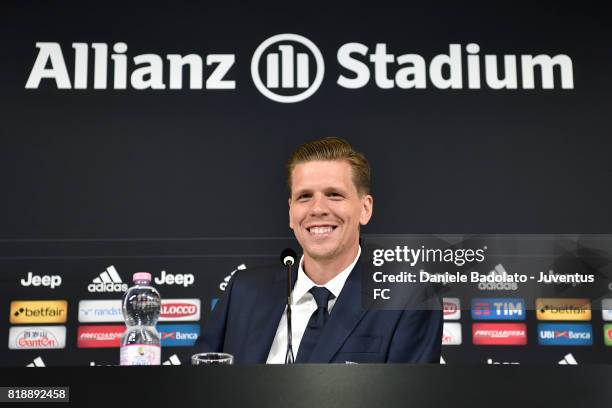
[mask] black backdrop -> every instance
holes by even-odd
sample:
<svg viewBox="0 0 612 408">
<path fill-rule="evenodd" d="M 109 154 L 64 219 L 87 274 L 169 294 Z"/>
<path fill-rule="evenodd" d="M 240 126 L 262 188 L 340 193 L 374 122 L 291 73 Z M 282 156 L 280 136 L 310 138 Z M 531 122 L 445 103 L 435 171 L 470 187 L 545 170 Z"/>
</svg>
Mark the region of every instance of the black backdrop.
<svg viewBox="0 0 612 408">
<path fill-rule="evenodd" d="M 8 2 L 0 14 L 0 39 L 2 54 L 0 112 L 1 120 L 0 179 L 4 192 L 0 201 L 0 260 L 3 310 L 15 299 L 68 299 L 72 309 L 79 299 L 106 297 L 79 292 L 98 274 L 114 263 L 126 282 L 133 271 L 146 268 L 157 274 L 163 269 L 196 274 L 196 286 L 170 296 L 202 298 L 203 304 L 218 294 L 218 283 L 241 262 L 274 262 L 277 246 L 292 236 L 288 228 L 284 163 L 290 151 L 303 141 L 330 135 L 345 137 L 371 160 L 376 213 L 364 232 L 378 234 L 435 233 L 609 233 L 612 225 L 608 214 L 612 204 L 609 118 L 612 64 L 609 41 L 612 35 L 607 11 L 581 3 L 568 7 L 550 3 L 499 5 L 441 3 L 372 8 L 355 4 L 331 6 L 306 3 L 294 8 L 258 5 L 210 6 L 202 4 L 150 2 L 140 3 Z M 361 42 L 373 50 L 377 43 L 386 43 L 390 54 L 421 54 L 426 61 L 449 50 L 449 44 L 479 43 L 482 55 L 567 54 L 573 62 L 573 89 L 561 89 L 558 71 L 554 89 L 543 89 L 538 80 L 534 89 L 437 89 L 429 83 L 426 89 L 379 89 L 372 80 L 362 89 L 345 89 L 336 84 L 337 76 L 350 74 L 336 62 L 336 50 L 348 42 Z M 226 77 L 237 82 L 234 90 L 134 90 L 92 90 L 91 79 L 87 90 L 59 90 L 53 80 L 43 79 L 38 89 L 24 89 L 37 55 L 36 42 L 59 42 L 72 80 L 74 60 L 71 44 L 127 42 L 129 58 L 139 54 L 235 54 L 235 63 Z M 283 104 L 264 97 L 254 86 L 250 70 L 252 53 L 265 39 L 280 33 L 300 33 L 318 46 L 325 61 L 325 76 L 319 90 L 302 102 Z M 41 274 L 63 274 L 65 282 L 81 282 L 79 289 L 32 288 L 23 293 L 18 281 L 29 271 Z M 24 365 L 39 353 L 35 351 L 5 351 L 6 337 L 0 335 L 0 351 L 11 364 Z M 64 360 L 64 351 L 43 351 L 60 363 L 90 362 L 99 353 Z M 73 309 L 68 323 L 68 347 L 74 347 L 77 323 Z M 3 332 L 11 325 L 4 318 Z"/>
</svg>

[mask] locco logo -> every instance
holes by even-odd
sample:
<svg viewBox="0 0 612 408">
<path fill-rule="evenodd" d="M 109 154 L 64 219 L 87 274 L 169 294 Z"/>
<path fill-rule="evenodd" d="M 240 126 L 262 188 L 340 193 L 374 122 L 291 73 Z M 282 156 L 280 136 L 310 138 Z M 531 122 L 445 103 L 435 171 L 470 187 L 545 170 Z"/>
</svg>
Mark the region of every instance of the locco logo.
<svg viewBox="0 0 612 408">
<path fill-rule="evenodd" d="M 503 56 L 490 54 L 480 55 L 480 47 L 477 43 L 452 44 L 430 59 L 405 49 L 396 54 L 384 43 L 368 44 L 349 42 L 328 53 L 335 56 L 341 73 L 334 82 L 337 86 L 353 90 L 373 85 L 380 89 L 398 89 L 405 90 L 433 88 L 440 89 L 535 89 L 537 83 L 543 89 L 574 89 L 573 62 L 567 54 L 510 55 L 504 52 Z M 236 90 L 238 86 L 232 72 L 235 62 L 242 59 L 233 54 L 210 54 L 203 56 L 193 53 L 182 55 L 172 52 L 165 55 L 151 53 L 129 56 L 128 43 L 71 43 L 74 63 L 67 64 L 63 53 L 70 48 L 55 42 L 36 42 L 38 52 L 25 85 L 25 89 L 38 89 L 42 81 L 63 90 L 82 89 L 150 90 L 183 89 L 185 83 L 189 89 Z M 322 84 L 325 73 L 323 54 L 312 41 L 298 34 L 285 33 L 272 36 L 256 47 L 251 59 L 251 76 L 256 89 L 269 99 L 281 103 L 293 103 L 302 101 L 313 95 Z"/>
</svg>

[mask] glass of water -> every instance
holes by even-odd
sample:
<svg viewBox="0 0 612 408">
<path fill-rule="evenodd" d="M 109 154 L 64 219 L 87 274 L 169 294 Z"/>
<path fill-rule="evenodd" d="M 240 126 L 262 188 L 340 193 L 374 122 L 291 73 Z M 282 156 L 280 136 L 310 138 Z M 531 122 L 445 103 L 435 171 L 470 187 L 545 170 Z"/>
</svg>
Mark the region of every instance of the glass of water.
<svg viewBox="0 0 612 408">
<path fill-rule="evenodd" d="M 229 365 L 233 364 L 234 359 L 233 355 L 227 353 L 207 352 L 205 353 L 201 353 L 195 354 L 191 356 L 191 361 L 192 365 L 203 365 L 222 364 Z"/>
</svg>

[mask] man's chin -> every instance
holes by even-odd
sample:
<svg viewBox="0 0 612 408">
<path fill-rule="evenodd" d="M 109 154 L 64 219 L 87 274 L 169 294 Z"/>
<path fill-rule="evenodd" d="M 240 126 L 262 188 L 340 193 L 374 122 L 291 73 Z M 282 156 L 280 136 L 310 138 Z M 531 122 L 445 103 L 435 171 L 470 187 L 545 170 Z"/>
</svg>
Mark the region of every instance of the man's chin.
<svg viewBox="0 0 612 408">
<path fill-rule="evenodd" d="M 336 248 L 331 249 L 329 248 L 307 248 L 309 249 L 304 248 L 304 252 L 307 256 L 313 260 L 318 261 L 327 261 L 335 258 L 337 254 Z"/>
</svg>

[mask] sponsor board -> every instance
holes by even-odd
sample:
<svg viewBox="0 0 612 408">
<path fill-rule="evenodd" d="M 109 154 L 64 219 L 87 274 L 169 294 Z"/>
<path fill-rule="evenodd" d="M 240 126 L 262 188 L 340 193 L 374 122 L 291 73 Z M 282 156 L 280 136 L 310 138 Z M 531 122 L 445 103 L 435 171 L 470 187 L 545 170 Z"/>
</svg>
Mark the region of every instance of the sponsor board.
<svg viewBox="0 0 612 408">
<path fill-rule="evenodd" d="M 591 307 L 589 299 L 584 298 L 580 299 L 576 298 L 536 298 L 536 315 L 538 320 L 548 321 L 553 320 L 557 321 L 561 320 L 568 321 L 586 321 L 591 320 Z"/>
<path fill-rule="evenodd" d="M 538 344 L 546 346 L 590 346 L 593 342 L 592 328 L 590 324 L 581 324 L 577 323 L 573 324 L 549 323 L 540 323 L 538 326 Z"/>
<path fill-rule="evenodd" d="M 519 298 L 474 298 L 472 301 L 471 315 L 473 320 L 525 320 L 525 303 L 523 299 Z"/>
<path fill-rule="evenodd" d="M 118 348 L 120 345 L 121 337 L 127 327 L 124 325 L 87 325 L 83 326 L 79 326 L 77 334 L 77 348 Z"/>
<path fill-rule="evenodd" d="M 161 334 L 161 343 L 162 347 L 183 346 L 193 346 L 200 334 L 200 326 L 196 324 L 181 324 L 173 325 L 163 324 L 161 325 L 157 325 L 156 329 Z"/>
<path fill-rule="evenodd" d="M 191 298 L 193 299 L 162 299 L 161 306 L 161 311 L 159 320 L 160 322 L 171 321 L 199 321 L 201 313 L 201 303 L 200 299 Z"/>
<path fill-rule="evenodd" d="M 443 325 L 442 345 L 462 345 L 462 329 L 460 323 L 452 322 L 450 323 L 446 321 Z"/>
<path fill-rule="evenodd" d="M 605 321 L 612 321 L 612 299 L 608 298 L 609 299 L 602 299 L 602 319 Z"/>
<path fill-rule="evenodd" d="M 66 300 L 47 300 L 43 301 L 31 300 L 19 300 L 17 301 L 12 301 L 10 305 L 10 323 L 15 324 L 44 323 L 65 323 L 67 319 L 68 305 Z"/>
<path fill-rule="evenodd" d="M 35 275 L 31 272 L 28 272 L 27 276 L 19 281 L 22 287 L 28 287 L 32 286 L 36 287 L 40 286 L 47 287 L 53 289 L 60 286 L 62 282 L 61 276 L 57 275 Z"/>
<path fill-rule="evenodd" d="M 461 313 L 460 298 L 443 298 L 443 312 L 444 320 L 459 320 L 461 317 Z"/>
<path fill-rule="evenodd" d="M 607 346 L 612 346 L 612 324 L 605 324 L 603 329 L 604 333 L 604 344 Z"/>
<path fill-rule="evenodd" d="M 525 323 L 474 323 L 472 326 L 472 337 L 474 345 L 506 345 L 519 346 L 527 344 L 527 329 Z"/>
<path fill-rule="evenodd" d="M 9 339 L 8 348 L 13 350 L 24 349 L 61 349 L 65 348 L 66 340 L 66 326 L 18 326 L 16 327 L 11 327 L 9 331 Z"/>
<path fill-rule="evenodd" d="M 100 322 L 124 322 L 122 311 L 122 301 L 118 299 L 115 300 L 80 300 L 78 306 L 78 321 L 83 323 Z"/>
</svg>

